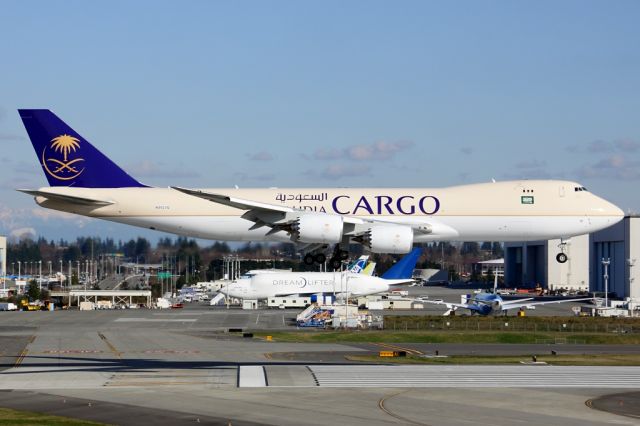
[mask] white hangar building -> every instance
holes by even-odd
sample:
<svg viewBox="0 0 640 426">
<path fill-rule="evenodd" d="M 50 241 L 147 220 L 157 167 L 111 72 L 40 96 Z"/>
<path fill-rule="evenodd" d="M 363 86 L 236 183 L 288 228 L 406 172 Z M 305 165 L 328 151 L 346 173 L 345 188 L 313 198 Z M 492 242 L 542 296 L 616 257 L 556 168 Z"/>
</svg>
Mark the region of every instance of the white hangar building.
<svg viewBox="0 0 640 426">
<path fill-rule="evenodd" d="M 630 297 L 640 301 L 640 262 L 640 226 L 640 216 L 626 216 L 621 222 L 604 230 L 591 234 L 571 238 L 564 250 L 569 259 L 564 263 L 556 262 L 556 256 L 560 251 L 560 240 L 505 243 L 505 284 L 509 287 L 532 287 L 538 284 L 550 290 L 559 289 L 598 291 L 604 291 L 604 270 L 603 259 L 610 259 L 609 272 L 609 292 L 615 292 L 618 298 Z"/>
</svg>

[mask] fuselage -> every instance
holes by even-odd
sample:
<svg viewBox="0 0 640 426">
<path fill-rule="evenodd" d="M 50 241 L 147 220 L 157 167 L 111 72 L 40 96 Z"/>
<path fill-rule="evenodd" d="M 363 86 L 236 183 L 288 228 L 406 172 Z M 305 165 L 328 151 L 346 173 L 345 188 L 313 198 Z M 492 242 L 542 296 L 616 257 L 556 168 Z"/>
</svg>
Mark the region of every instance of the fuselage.
<svg viewBox="0 0 640 426">
<path fill-rule="evenodd" d="M 472 307 L 468 308 L 481 315 L 486 315 L 497 314 L 502 312 L 502 307 L 503 301 L 500 295 L 489 293 L 481 293 L 474 296 L 470 303 Z"/>
<path fill-rule="evenodd" d="M 280 273 L 257 274 L 253 276 L 236 280 L 221 288 L 220 292 L 231 297 L 242 299 L 266 299 L 272 297 L 295 295 L 326 294 L 361 296 L 388 291 L 390 285 L 402 282 L 407 282 L 407 280 L 390 280 L 348 272 L 288 272 Z"/>
<path fill-rule="evenodd" d="M 291 207 L 312 212 L 344 215 L 390 223 L 415 225 L 428 224 L 430 233 L 414 233 L 414 242 L 445 241 L 520 241 L 571 237 L 596 231 L 612 225 L 622 219 L 624 213 L 613 204 L 587 191 L 578 183 L 566 181 L 533 180 L 475 184 L 441 188 L 323 188 L 207 189 L 203 191 L 274 205 Z M 208 239 L 234 241 L 289 241 L 290 236 L 282 231 L 271 233 L 268 227 L 250 229 L 255 223 L 241 217 L 245 211 L 185 194 L 170 188 L 108 188 L 48 187 L 41 189 L 59 194 L 110 201 L 109 205 L 100 206 L 36 197 L 36 202 L 43 207 L 175 234 Z"/>
</svg>

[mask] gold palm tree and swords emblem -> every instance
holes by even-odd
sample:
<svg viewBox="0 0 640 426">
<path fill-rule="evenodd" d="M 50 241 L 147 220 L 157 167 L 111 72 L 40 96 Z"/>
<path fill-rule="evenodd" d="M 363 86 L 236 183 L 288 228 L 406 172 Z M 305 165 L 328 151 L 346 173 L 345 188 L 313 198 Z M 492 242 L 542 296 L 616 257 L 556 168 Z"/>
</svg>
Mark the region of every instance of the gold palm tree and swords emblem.
<svg viewBox="0 0 640 426">
<path fill-rule="evenodd" d="M 80 146 L 80 141 L 78 138 L 65 134 L 52 138 L 50 148 L 63 156 L 62 161 L 58 158 L 45 158 L 47 147 L 45 147 L 42 153 L 42 163 L 44 168 L 48 174 L 57 179 L 64 180 L 72 180 L 81 174 L 85 168 L 79 169 L 79 163 L 85 160 L 82 158 L 75 158 L 69 159 L 70 154 L 74 154 Z M 51 167 L 46 164 L 52 163 Z"/>
</svg>

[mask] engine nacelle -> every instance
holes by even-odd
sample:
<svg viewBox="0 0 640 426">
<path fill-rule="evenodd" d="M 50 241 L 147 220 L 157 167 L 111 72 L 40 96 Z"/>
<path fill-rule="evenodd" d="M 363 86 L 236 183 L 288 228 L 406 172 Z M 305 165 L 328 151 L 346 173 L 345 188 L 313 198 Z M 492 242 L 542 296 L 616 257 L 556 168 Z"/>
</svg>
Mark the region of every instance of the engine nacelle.
<svg viewBox="0 0 640 426">
<path fill-rule="evenodd" d="M 292 232 L 291 239 L 296 242 L 308 243 L 331 244 L 339 243 L 342 239 L 343 229 L 343 218 L 339 216 L 323 214 L 305 214 L 298 217 L 291 226 Z"/>
<path fill-rule="evenodd" d="M 413 243 L 413 229 L 407 226 L 395 225 L 383 225 L 371 227 L 362 238 L 362 243 L 370 249 L 374 253 L 379 253 L 400 254 L 407 253 L 412 249 Z"/>
</svg>

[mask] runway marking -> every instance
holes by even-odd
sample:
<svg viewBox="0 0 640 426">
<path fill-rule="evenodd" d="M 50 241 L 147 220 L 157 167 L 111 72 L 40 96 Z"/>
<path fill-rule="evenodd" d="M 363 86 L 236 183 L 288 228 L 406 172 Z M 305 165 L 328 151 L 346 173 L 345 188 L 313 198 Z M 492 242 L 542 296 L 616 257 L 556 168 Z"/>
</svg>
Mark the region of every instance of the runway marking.
<svg viewBox="0 0 640 426">
<path fill-rule="evenodd" d="M 32 335 L 17 359 L 16 360 L 14 364 L 14 368 L 19 368 L 22 363 L 27 355 L 29 351 L 28 352 L 27 346 L 35 341 L 36 337 L 35 335 Z"/>
<path fill-rule="evenodd" d="M 25 348 L 16 360 L 14 366 L 14 368 L 19 368 L 22 363 L 24 359 L 28 353 L 28 350 Z"/>
<path fill-rule="evenodd" d="M 374 345 L 380 346 L 386 348 L 392 349 L 396 351 L 404 351 L 410 354 L 415 355 L 423 355 L 424 353 L 418 350 L 413 349 L 385 343 L 374 343 Z"/>
<path fill-rule="evenodd" d="M 210 384 L 206 381 L 145 381 L 141 381 L 139 382 L 127 382 L 111 383 L 107 383 L 103 386 L 108 387 L 123 387 L 132 386 L 136 387 L 141 386 L 151 386 L 149 385 L 158 386 L 188 385 L 201 384 Z"/>
<path fill-rule="evenodd" d="M 119 359 L 121 358 L 121 352 L 118 351 L 111 343 L 102 333 L 98 332 L 98 336 L 102 339 L 109 348 L 112 353 Z"/>
<path fill-rule="evenodd" d="M 352 365 L 348 366 L 314 365 L 309 367 L 316 378 L 319 386 L 334 387 L 398 387 L 403 388 L 438 387 L 461 388 L 602 388 L 640 388 L 640 367 L 619 367 L 563 366 L 503 365 L 499 366 L 453 365 L 442 366 L 426 365 L 384 365 L 372 366 Z"/>
<path fill-rule="evenodd" d="M 407 418 L 394 413 L 385 407 L 384 403 L 388 400 L 399 395 L 409 392 L 409 390 L 404 390 L 384 397 L 380 399 L 378 403 L 378 407 L 384 412 L 390 416 L 407 423 L 420 426 L 430 426 L 429 424 L 417 422 Z"/>
<path fill-rule="evenodd" d="M 263 366 L 248 366 L 240 365 L 239 368 L 238 387 L 263 387 L 267 386 L 266 372 Z"/>
<path fill-rule="evenodd" d="M 114 320 L 114 322 L 194 322 L 199 321 L 196 319 L 173 319 L 151 318 L 119 318 Z"/>
<path fill-rule="evenodd" d="M 172 350 L 157 349 L 153 350 L 145 350 L 138 353 L 151 354 L 198 354 L 201 352 L 198 350 Z"/>
<path fill-rule="evenodd" d="M 255 324 L 258 324 L 259 318 L 260 318 L 260 314 L 258 314 L 256 320 Z"/>
<path fill-rule="evenodd" d="M 75 349 L 70 349 L 68 350 L 45 350 L 40 353 L 45 354 L 75 354 L 94 353 L 103 353 L 103 351 L 101 350 L 97 350 Z"/>
</svg>

